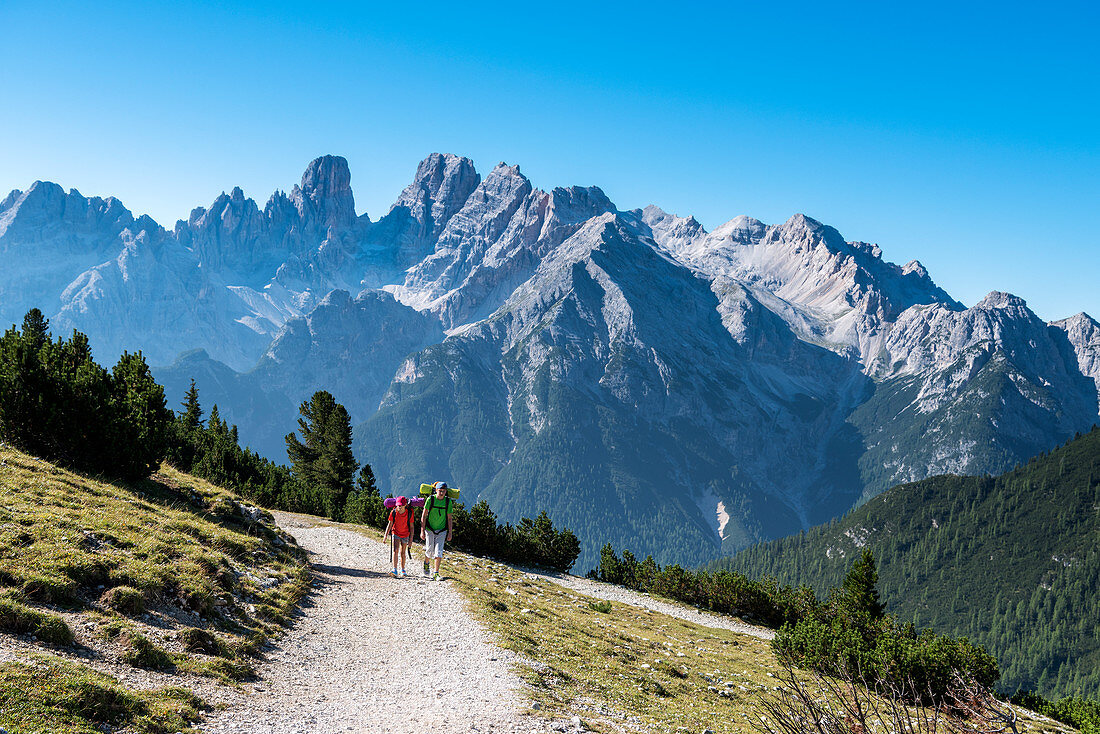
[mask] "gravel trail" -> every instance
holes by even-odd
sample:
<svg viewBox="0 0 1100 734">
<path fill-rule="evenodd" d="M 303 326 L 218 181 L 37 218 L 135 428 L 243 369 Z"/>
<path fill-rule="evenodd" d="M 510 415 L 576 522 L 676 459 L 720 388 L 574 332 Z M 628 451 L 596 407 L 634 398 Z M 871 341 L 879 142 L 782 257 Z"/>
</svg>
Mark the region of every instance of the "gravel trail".
<svg viewBox="0 0 1100 734">
<path fill-rule="evenodd" d="M 522 683 L 509 668 L 516 656 L 492 645 L 487 635 L 463 609 L 463 598 L 445 581 L 435 582 L 420 578 L 420 562 L 409 563 L 410 578 L 396 579 L 389 576 L 388 547 L 358 533 L 332 526 L 314 527 L 290 514 L 276 513 L 277 521 L 310 553 L 317 580 L 312 594 L 306 599 L 292 628 L 280 638 L 259 671 L 260 681 L 250 685 L 227 709 L 213 713 L 200 727 L 205 732 L 261 734 L 363 732 L 399 734 L 428 731 L 449 732 L 544 732 L 551 723 L 519 713 L 526 705 L 517 692 Z M 420 639 L 426 620 L 432 630 L 425 641 Z"/>
<path fill-rule="evenodd" d="M 592 597 L 623 603 L 647 609 L 680 619 L 713 628 L 720 628 L 766 640 L 774 639 L 775 631 L 767 628 L 754 626 L 731 617 L 700 610 L 678 603 L 658 599 L 646 594 L 610 584 L 572 575 L 556 573 L 549 573 L 533 569 L 524 569 L 529 575 L 544 579 Z"/>
</svg>

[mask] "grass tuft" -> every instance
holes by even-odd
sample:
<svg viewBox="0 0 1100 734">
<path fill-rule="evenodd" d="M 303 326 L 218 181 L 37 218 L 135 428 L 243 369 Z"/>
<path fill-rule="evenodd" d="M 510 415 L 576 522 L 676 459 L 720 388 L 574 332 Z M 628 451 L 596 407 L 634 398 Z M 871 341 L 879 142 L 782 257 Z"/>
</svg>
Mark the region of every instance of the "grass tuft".
<svg viewBox="0 0 1100 734">
<path fill-rule="evenodd" d="M 128 615 L 137 615 L 145 612 L 145 598 L 142 592 L 132 587 L 123 585 L 114 587 L 105 592 L 100 601 L 105 605 L 118 612 Z"/>
<path fill-rule="evenodd" d="M 187 652 L 200 653 L 207 655 L 229 658 L 234 657 L 234 651 L 223 641 L 213 634 L 203 629 L 189 627 L 182 630 L 177 634 L 177 638 Z"/>
<path fill-rule="evenodd" d="M 155 691 L 131 692 L 122 687 L 117 680 L 79 664 L 67 662 L 55 657 L 40 656 L 30 663 L 8 663 L 0 665 L 0 728 L 24 734 L 92 734 L 123 729 L 141 734 L 171 734 L 175 732 L 194 732 L 190 724 L 198 720 L 203 705 L 200 699 L 189 691 L 177 687 Z"/>
<path fill-rule="evenodd" d="M 56 615 L 31 608 L 10 598 L 0 597 L 0 630 L 16 634 L 30 634 L 44 642 L 59 645 L 71 645 L 74 640 L 72 631 L 63 619 Z"/>
<path fill-rule="evenodd" d="M 175 666 L 172 657 L 169 653 L 135 630 L 128 630 L 122 636 L 124 647 L 123 658 L 128 664 L 138 667 L 153 670 L 172 670 Z"/>
</svg>

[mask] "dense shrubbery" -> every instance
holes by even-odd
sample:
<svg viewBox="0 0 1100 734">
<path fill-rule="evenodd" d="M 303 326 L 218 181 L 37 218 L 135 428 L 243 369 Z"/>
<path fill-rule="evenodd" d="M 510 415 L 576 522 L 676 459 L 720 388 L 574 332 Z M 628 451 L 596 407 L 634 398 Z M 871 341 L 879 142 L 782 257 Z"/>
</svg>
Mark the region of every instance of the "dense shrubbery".
<svg viewBox="0 0 1100 734">
<path fill-rule="evenodd" d="M 456 506 L 454 516 L 456 527 L 464 528 L 463 533 L 456 535 L 456 546 L 473 554 L 493 557 L 516 564 L 546 567 L 564 572 L 571 568 L 580 552 L 580 543 L 574 533 L 567 529 L 557 530 L 544 510 L 533 520 L 523 517 L 518 525 L 498 524 L 495 515 L 485 501 L 479 501 L 468 511 L 461 505 Z"/>
<path fill-rule="evenodd" d="M 287 436 L 288 454 L 294 463 L 294 472 L 239 447 L 236 426 L 230 427 L 220 419 L 215 405 L 205 428 L 196 388 L 193 382 L 180 413 L 171 424 L 168 460 L 178 468 L 230 489 L 266 507 L 323 516 L 340 521 L 385 528 L 389 512 L 384 506 L 370 464 L 363 465 L 353 485 L 356 464 L 350 453 L 351 429 L 346 410 L 323 390 L 301 405 L 300 439 L 293 434 Z M 545 511 L 533 520 L 524 517 L 517 526 L 498 524 L 495 515 L 484 501 L 467 510 L 457 502 L 454 507 L 455 547 L 480 555 L 489 555 L 511 562 L 568 571 L 580 553 L 580 542 L 570 530 L 556 530 Z"/>
<path fill-rule="evenodd" d="M 592 578 L 645 592 L 664 596 L 720 613 L 739 616 L 775 628 L 786 622 L 797 621 L 817 608 L 819 603 L 812 590 L 805 587 L 782 587 L 771 578 L 756 581 L 739 574 L 726 571 L 710 572 L 692 572 L 675 565 L 660 567 L 650 555 L 640 563 L 630 551 L 624 551 L 621 558 L 617 556 L 612 546 L 607 544 L 601 549 L 599 566 L 587 575 Z"/>
<path fill-rule="evenodd" d="M 92 358 L 87 336 L 75 331 L 69 340 L 51 338 L 47 320 L 34 308 L 25 317 L 21 331 L 12 326 L 0 339 L 0 437 L 22 450 L 79 471 L 130 480 L 146 477 L 159 465 L 165 453 L 167 431 L 173 414 L 166 409 L 163 389 L 154 381 L 142 355 L 124 353 L 111 372 L 100 366 Z"/>
<path fill-rule="evenodd" d="M 1046 716 L 1079 729 L 1082 734 L 1100 734 L 1100 702 L 1077 697 L 1065 697 L 1055 702 L 1047 699 L 1038 694 L 1030 692 L 1019 692 L 1011 698 L 1012 703 L 1019 705 Z"/>
<path fill-rule="evenodd" d="M 772 645 L 781 660 L 826 673 L 856 675 L 872 683 L 899 683 L 928 697 L 940 696 L 950 687 L 954 671 L 982 686 L 990 686 L 1000 677 L 995 660 L 987 652 L 964 639 L 941 636 L 927 630 L 918 632 L 914 625 L 885 614 L 876 590 L 877 574 L 872 555 L 867 551 L 853 565 L 840 588 L 832 590 L 827 601 L 821 602 L 810 588 L 781 586 L 773 579 L 755 581 L 730 571 L 692 572 L 675 565 L 662 568 L 649 557 L 639 563 L 628 550 L 619 558 L 609 544 L 602 549 L 599 567 L 588 575 L 600 580 L 667 597 L 722 613 L 739 615 L 780 629 Z"/>
</svg>

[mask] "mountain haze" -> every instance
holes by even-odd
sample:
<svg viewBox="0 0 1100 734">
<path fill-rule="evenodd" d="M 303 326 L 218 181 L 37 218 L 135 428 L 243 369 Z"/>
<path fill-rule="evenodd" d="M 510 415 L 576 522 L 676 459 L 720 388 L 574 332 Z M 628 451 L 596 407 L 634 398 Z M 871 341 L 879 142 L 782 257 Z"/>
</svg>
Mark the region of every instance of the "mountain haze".
<svg viewBox="0 0 1100 734">
<path fill-rule="evenodd" d="M 577 568 L 588 567 L 605 541 L 669 562 L 691 563 L 822 522 L 894 484 L 946 472 L 1000 472 L 1096 423 L 1100 390 L 1100 326 L 1084 313 L 1049 325 L 1036 317 L 1019 298 L 997 292 L 967 309 L 938 287 L 920 263 L 888 264 L 877 245 L 847 241 L 836 230 L 801 214 L 775 226 L 742 215 L 708 233 L 697 221 L 650 208 L 622 212 L 598 187 L 536 189 L 517 166 L 501 163 L 482 177 L 469 159 L 435 153 L 424 160 L 389 212 L 376 220 L 356 214 L 347 162 L 333 155 L 313 160 L 291 193 L 275 192 L 262 209 L 237 188 L 168 230 L 111 199 L 90 198 L 41 182 L 0 202 L 0 251 L 10 265 L 0 277 L 0 317 L 14 323 L 31 304 L 46 311 L 56 332 L 79 328 L 104 352 L 142 349 L 175 401 L 195 377 L 205 407 L 214 403 L 253 448 L 279 459 L 298 404 L 317 389 L 328 389 L 356 421 L 356 455 L 373 465 L 382 490 L 403 492 L 437 477 L 463 488 L 466 502 L 487 497 L 507 521 L 546 507 L 556 523 L 574 528 L 585 547 Z"/>
</svg>

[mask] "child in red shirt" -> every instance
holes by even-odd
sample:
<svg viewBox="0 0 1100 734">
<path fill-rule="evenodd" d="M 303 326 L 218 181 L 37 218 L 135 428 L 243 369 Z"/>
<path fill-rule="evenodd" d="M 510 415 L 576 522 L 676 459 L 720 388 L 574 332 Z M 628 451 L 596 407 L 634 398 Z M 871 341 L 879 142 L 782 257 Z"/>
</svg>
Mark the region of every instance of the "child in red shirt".
<svg viewBox="0 0 1100 734">
<path fill-rule="evenodd" d="M 397 577 L 406 577 L 405 566 L 410 544 L 413 537 L 415 525 L 414 512 L 408 505 L 408 499 L 404 496 L 396 498 L 396 508 L 390 512 L 389 518 L 384 534 L 384 542 L 389 542 L 392 536 L 392 558 L 393 568 L 390 575 Z M 400 574 L 397 572 L 400 564 Z"/>
</svg>

